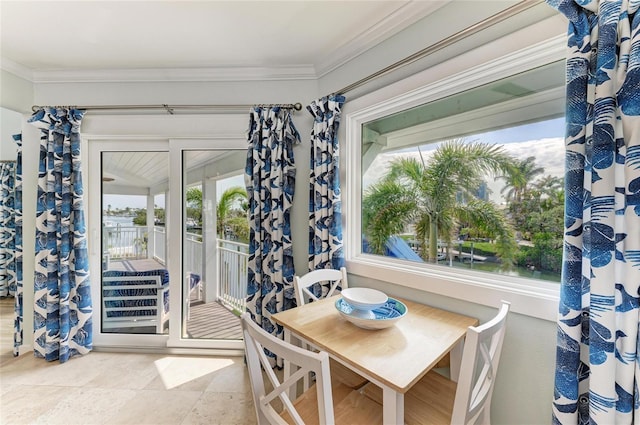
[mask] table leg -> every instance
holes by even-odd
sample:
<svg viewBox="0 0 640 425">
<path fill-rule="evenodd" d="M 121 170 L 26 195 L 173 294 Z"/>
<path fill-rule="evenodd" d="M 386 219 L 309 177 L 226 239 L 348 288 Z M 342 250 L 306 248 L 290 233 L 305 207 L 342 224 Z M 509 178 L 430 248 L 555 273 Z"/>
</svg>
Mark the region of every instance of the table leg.
<svg viewBox="0 0 640 425">
<path fill-rule="evenodd" d="M 458 380 L 462 358 L 463 349 L 464 345 L 464 339 L 462 339 L 451 349 L 450 354 L 450 379 L 455 382 L 458 382 Z"/>
<path fill-rule="evenodd" d="M 404 424 L 404 394 L 397 392 L 390 388 L 383 386 L 383 425 L 400 425 Z"/>
<path fill-rule="evenodd" d="M 292 367 L 291 362 L 285 359 L 284 362 L 284 371 L 283 369 L 284 376 L 284 380 L 288 379 L 294 371 L 292 371 Z M 297 394 L 296 385 L 289 387 L 289 397 L 291 401 L 295 400 L 297 398 Z M 292 336 L 289 330 L 285 328 L 284 331 L 284 341 L 288 343 L 292 343 Z"/>
</svg>

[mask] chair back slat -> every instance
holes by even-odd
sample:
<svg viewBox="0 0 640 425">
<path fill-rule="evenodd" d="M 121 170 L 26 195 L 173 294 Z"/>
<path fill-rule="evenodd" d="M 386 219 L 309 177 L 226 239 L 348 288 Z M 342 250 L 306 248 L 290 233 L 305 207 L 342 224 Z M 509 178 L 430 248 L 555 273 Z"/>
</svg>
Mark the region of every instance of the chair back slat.
<svg viewBox="0 0 640 425">
<path fill-rule="evenodd" d="M 326 352 L 314 352 L 302 349 L 279 339 L 261 329 L 252 319 L 249 313 L 243 313 L 241 318 L 247 363 L 257 417 L 259 425 L 270 424 L 286 424 L 272 403 L 276 398 L 280 400 L 295 424 L 303 425 L 304 422 L 292 401 L 288 396 L 290 388 L 296 388 L 298 381 L 311 372 L 315 373 L 316 377 L 318 408 L 317 412 L 319 423 L 332 423 L 334 416 L 329 365 L 329 358 Z M 300 368 L 288 378 L 281 380 L 271 367 L 267 351 L 292 363 L 293 369 Z M 268 376 L 269 385 L 265 382 L 264 375 Z"/>
<path fill-rule="evenodd" d="M 506 328 L 506 320 L 510 304 L 504 300 L 498 314 L 488 322 L 478 327 L 470 327 L 467 332 L 453 410 L 451 423 L 462 424 L 490 424 L 490 407 L 492 395 Z"/>
<path fill-rule="evenodd" d="M 295 294 L 298 306 L 306 304 L 309 300 L 314 301 L 323 298 L 332 296 L 336 291 L 340 291 L 348 287 L 346 270 L 343 266 L 340 270 L 332 269 L 322 269 L 314 270 L 302 276 L 294 276 L 294 282 Z M 313 291 L 317 284 L 320 286 L 318 297 Z"/>
</svg>

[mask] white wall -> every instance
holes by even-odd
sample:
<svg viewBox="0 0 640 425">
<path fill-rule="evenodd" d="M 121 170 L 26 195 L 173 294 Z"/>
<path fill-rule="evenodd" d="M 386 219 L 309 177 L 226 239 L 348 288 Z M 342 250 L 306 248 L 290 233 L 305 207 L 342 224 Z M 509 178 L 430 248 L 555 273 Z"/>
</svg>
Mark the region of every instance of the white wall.
<svg viewBox="0 0 640 425">
<path fill-rule="evenodd" d="M 22 114 L 0 106 L 0 160 L 16 160 L 17 145 L 12 137 L 15 134 L 21 133 L 21 128 L 23 119 Z"/>
<path fill-rule="evenodd" d="M 27 113 L 30 111 L 33 104 L 33 86 L 31 82 L 3 69 L 0 72 L 0 106 L 11 110 L 23 113 Z"/>
</svg>

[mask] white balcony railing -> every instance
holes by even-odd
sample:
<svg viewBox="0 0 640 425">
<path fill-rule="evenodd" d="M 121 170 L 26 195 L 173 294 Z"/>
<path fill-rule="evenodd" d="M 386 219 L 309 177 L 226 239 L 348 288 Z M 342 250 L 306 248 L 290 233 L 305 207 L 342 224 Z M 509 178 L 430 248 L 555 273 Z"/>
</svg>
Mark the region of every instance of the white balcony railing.
<svg viewBox="0 0 640 425">
<path fill-rule="evenodd" d="M 203 267 L 202 262 L 203 244 L 201 235 L 187 232 L 185 234 L 183 258 L 183 262 L 184 270 L 187 272 L 195 273 L 203 277 Z"/>
<path fill-rule="evenodd" d="M 244 312 L 246 303 L 247 289 L 248 245 L 241 243 L 222 239 L 218 239 L 219 280 L 218 283 L 219 299 L 231 308 L 240 312 Z"/>
<path fill-rule="evenodd" d="M 166 256 L 165 252 L 166 240 L 166 228 L 161 226 L 154 226 L 154 241 L 151 254 L 151 257 L 157 260 L 163 264 L 166 264 Z"/>
<path fill-rule="evenodd" d="M 217 239 L 218 274 L 217 289 L 217 298 L 231 309 L 243 312 L 245 308 L 247 288 L 248 244 L 222 239 Z M 194 233 L 186 233 L 184 244 L 184 270 L 203 276 L 202 253 L 203 247 L 202 236 Z M 166 261 L 165 255 L 166 237 L 165 228 L 156 226 L 154 230 L 154 246 L 150 256 L 163 263 Z"/>
<path fill-rule="evenodd" d="M 136 259 L 147 258 L 147 234 L 146 236 L 147 226 L 124 225 L 118 224 L 111 226 L 104 226 L 104 240 L 105 250 L 111 259 Z"/>
</svg>

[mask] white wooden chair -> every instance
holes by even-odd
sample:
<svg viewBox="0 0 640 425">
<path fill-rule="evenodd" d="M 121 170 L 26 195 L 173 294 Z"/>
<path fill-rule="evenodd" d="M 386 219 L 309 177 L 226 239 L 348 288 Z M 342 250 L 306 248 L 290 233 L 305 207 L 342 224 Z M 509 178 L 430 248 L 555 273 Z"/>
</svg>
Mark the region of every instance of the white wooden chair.
<svg viewBox="0 0 640 425">
<path fill-rule="evenodd" d="M 466 334 L 458 383 L 453 381 L 434 371 L 429 372 L 405 394 L 405 421 L 407 425 L 422 424 L 466 424 L 490 424 L 490 408 L 492 395 L 506 328 L 506 319 L 510 306 L 508 302 L 503 301 L 498 313 L 493 319 L 478 327 L 469 327 Z M 364 387 L 364 394 L 382 404 L 382 392 L 379 387 L 369 384 Z"/>
<path fill-rule="evenodd" d="M 328 354 L 323 351 L 317 352 L 309 351 L 283 341 L 264 331 L 253 321 L 248 313 L 243 313 L 241 319 L 247 362 L 258 424 L 333 424 L 337 422 L 347 424 L 367 424 L 382 423 L 382 408 L 379 404 L 341 383 L 335 384 L 332 388 Z M 265 349 L 300 368 L 287 379 L 281 381 L 270 365 L 269 359 L 265 353 Z M 317 383 L 294 401 L 288 397 L 290 387 L 296 387 L 301 378 L 311 372 L 315 373 Z M 283 409 L 273 404 L 278 398 L 281 402 Z M 265 383 L 265 374 L 269 381 Z"/>
<path fill-rule="evenodd" d="M 343 267 L 338 270 L 334 269 L 322 269 L 314 270 L 302 276 L 294 276 L 294 287 L 297 306 L 301 306 L 309 302 L 334 295 L 338 289 L 343 290 L 348 288 L 347 274 L 346 269 Z M 360 388 L 368 382 L 367 380 L 338 362 L 331 360 L 330 363 L 333 377 L 352 388 Z M 316 296 L 312 288 L 316 285 L 322 285 L 328 288 L 326 294 L 320 296 Z M 309 388 L 310 377 L 307 375 L 304 380 L 303 387 L 305 390 Z M 312 348 L 307 346 L 308 349 Z"/>
<path fill-rule="evenodd" d="M 313 293 L 311 288 L 315 285 L 328 285 L 328 292 L 322 297 L 328 297 L 332 296 L 339 286 L 341 290 L 348 287 L 346 268 L 343 267 L 338 270 L 334 269 L 320 269 L 311 271 L 302 276 L 294 276 L 294 286 L 297 305 L 301 306 L 311 301 L 320 299 Z"/>
</svg>

